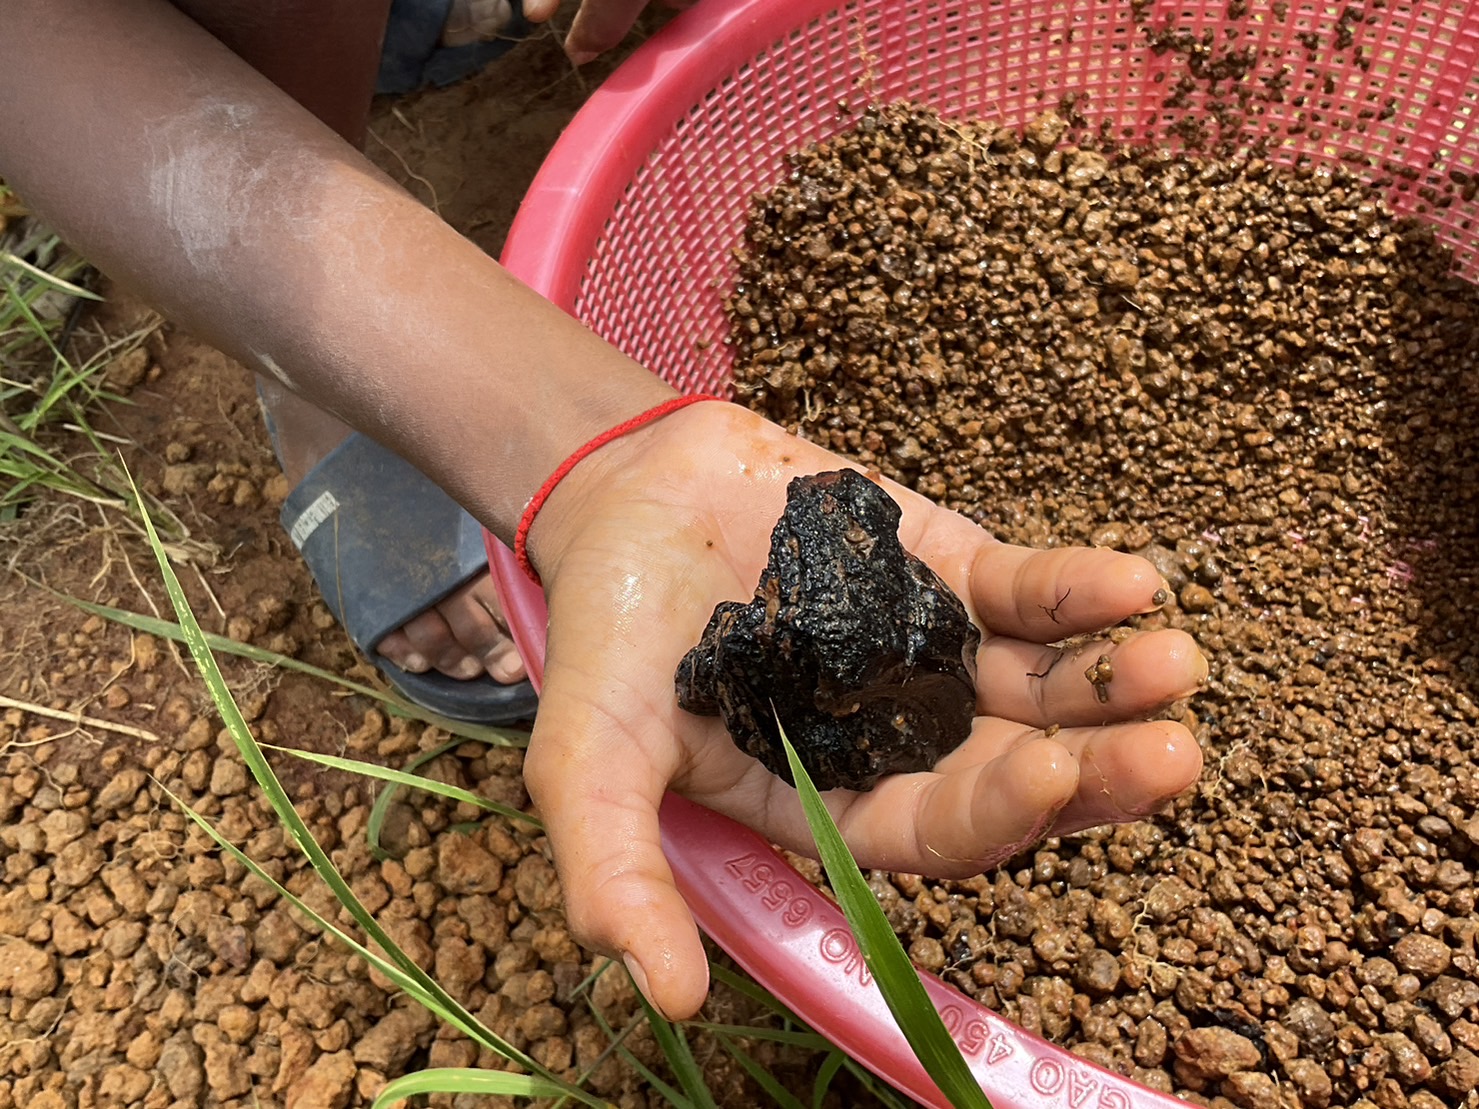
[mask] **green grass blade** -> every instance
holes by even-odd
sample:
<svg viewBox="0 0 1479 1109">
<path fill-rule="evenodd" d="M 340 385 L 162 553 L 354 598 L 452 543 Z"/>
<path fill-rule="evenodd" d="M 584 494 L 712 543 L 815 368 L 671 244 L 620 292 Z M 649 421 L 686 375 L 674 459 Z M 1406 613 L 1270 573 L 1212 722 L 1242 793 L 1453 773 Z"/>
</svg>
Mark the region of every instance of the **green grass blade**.
<svg viewBox="0 0 1479 1109">
<path fill-rule="evenodd" d="M 206 638 L 193 615 L 187 599 L 140 498 L 137 504 L 167 592 L 179 619 L 182 635 L 216 708 L 243 759 L 287 831 L 317 873 L 367 936 L 385 952 L 395 980 L 439 1015 L 450 1015 L 456 1025 L 486 1046 L 559 1087 L 563 1093 L 591 1106 L 601 1104 L 589 1094 L 565 1083 L 531 1057 L 490 1033 L 402 950 L 389 937 L 356 896 L 295 809 L 232 698 Z"/>
<path fill-rule="evenodd" d="M 876 1101 L 890 1109 L 910 1109 L 913 1104 L 884 1083 L 863 1066 L 842 1052 L 836 1051 L 827 1057 L 822 1066 L 822 1076 L 828 1076 L 839 1066 L 850 1074 L 871 1093 Z M 757 983 L 735 972 L 724 965 L 711 962 L 710 971 L 713 980 L 733 989 L 790 1023 L 802 1029 L 806 1027 L 785 1004 Z M 823 1083 L 820 1088 L 824 1095 L 827 1085 Z"/>
<path fill-rule="evenodd" d="M 829 880 L 889 1010 L 924 1069 L 949 1100 L 958 1109 L 992 1109 L 927 994 L 917 972 L 906 955 L 782 727 L 781 736 L 803 809 Z"/>
<path fill-rule="evenodd" d="M 481 796 L 468 790 L 421 776 L 367 762 L 270 744 L 262 744 L 265 749 L 279 751 L 299 759 L 362 776 L 436 794 L 454 801 L 463 802 L 509 819 L 522 821 L 542 829 L 543 825 L 539 818 Z M 455 748 L 461 746 L 462 740 L 439 749 L 444 754 L 447 747 Z"/>
<path fill-rule="evenodd" d="M 208 821 L 161 784 L 161 789 L 193 822 L 210 836 L 223 850 L 324 932 L 361 957 L 405 993 L 446 1023 L 461 1031 L 475 1042 L 505 1057 L 518 1062 L 519 1052 L 458 1007 L 448 1009 L 424 989 L 421 982 L 404 972 L 398 965 L 364 944 L 323 916 L 274 878 L 239 848 L 228 840 Z M 580 1097 L 580 1091 L 557 1083 L 560 1095 Z"/>
<path fill-rule="evenodd" d="M 851 1058 L 844 1058 L 843 1066 L 871 1095 L 881 1105 L 890 1109 L 918 1109 L 917 1103 L 899 1093 L 892 1087 L 887 1085 L 869 1070 Z"/>
<path fill-rule="evenodd" d="M 373 805 L 367 822 L 366 837 L 372 856 L 378 861 L 384 861 L 396 857 L 394 853 L 382 847 L 381 840 L 384 824 L 391 811 L 391 806 L 399 791 L 395 786 L 386 786 L 379 792 Z M 407 772 L 412 772 L 461 746 L 462 741 L 454 739 L 417 755 L 405 768 Z"/>
<path fill-rule="evenodd" d="M 55 359 L 60 363 L 65 363 L 65 356 L 56 344 L 48 327 L 32 310 L 31 304 L 14 282 L 7 277 L 0 277 L 0 285 L 4 290 L 20 321 L 38 341 L 42 343 Z"/>
<path fill-rule="evenodd" d="M 822 1109 L 826 1095 L 832 1082 L 846 1061 L 846 1057 L 840 1052 L 834 1052 L 820 1066 L 814 1080 L 813 1085 L 811 1109 Z"/>
<path fill-rule="evenodd" d="M 710 971 L 712 979 L 741 994 L 757 1004 L 769 1010 L 784 1019 L 796 1023 L 801 1023 L 792 1011 L 781 1001 L 757 983 L 750 979 L 734 972 L 725 966 L 711 962 Z"/>
<path fill-rule="evenodd" d="M 717 1109 L 702 1072 L 693 1056 L 689 1045 L 680 1027 L 668 1021 L 653 1007 L 639 989 L 635 991 L 643 1008 L 656 1040 L 686 1096 L 686 1101 L 696 1109 Z"/>
<path fill-rule="evenodd" d="M 95 502 L 123 507 L 127 503 L 122 497 L 103 489 L 81 475 L 59 458 L 23 435 L 15 433 L 0 427 L 0 475 L 13 480 L 21 486 L 39 485 Z"/>
<path fill-rule="evenodd" d="M 52 409 L 59 409 L 63 418 L 70 416 L 80 427 L 87 428 L 85 420 L 73 394 L 80 391 L 85 402 L 93 400 L 101 390 L 101 383 L 93 366 L 74 367 L 57 349 L 55 371 L 46 388 L 40 395 L 38 401 L 21 426 L 34 428 L 52 418 Z M 102 454 L 100 445 L 93 441 L 94 450 Z"/>
<path fill-rule="evenodd" d="M 803 1103 L 783 1087 L 768 1070 L 753 1059 L 746 1052 L 727 1037 L 721 1036 L 719 1041 L 724 1050 L 729 1054 L 781 1109 L 808 1109 Z"/>
<path fill-rule="evenodd" d="M 777 1029 L 745 1025 L 714 1023 L 696 1020 L 683 1022 L 685 1026 L 725 1036 L 768 1041 L 820 1052 L 832 1050 L 833 1046 L 825 1037 L 815 1032 L 791 1029 Z"/>
<path fill-rule="evenodd" d="M 272 888 L 279 896 L 324 932 L 363 958 L 404 992 L 437 1016 L 462 1031 L 476 1041 L 498 1051 L 497 1038 L 474 1022 L 470 1024 L 457 1012 L 445 1009 L 398 965 L 359 941 L 319 913 L 275 879 L 263 868 L 223 836 L 218 829 L 180 798 L 161 785 L 161 791 L 184 812 L 188 818 L 209 835 L 221 849 L 246 868 L 249 872 Z"/>
<path fill-rule="evenodd" d="M 68 281 L 9 252 L 0 252 L 0 266 L 14 267 L 45 287 L 72 296 L 99 302 L 103 300 L 101 296 L 81 286 Z M 17 289 L 15 295 L 20 295 Z"/>
<path fill-rule="evenodd" d="M 7 454 L 12 451 L 29 455 L 35 458 L 41 463 L 51 466 L 58 467 L 64 466 L 55 456 L 24 436 L 0 429 L 0 446 Z"/>
<path fill-rule="evenodd" d="M 566 1092 L 560 1087 L 538 1078 L 499 1071 L 458 1068 L 435 1068 L 403 1076 L 388 1083 L 372 1103 L 371 1109 L 379 1109 L 402 1099 L 425 1094 L 439 1093 L 536 1098 L 558 1097 Z"/>
<path fill-rule="evenodd" d="M 623 1047 L 618 1052 L 620 1058 L 631 1068 L 674 1109 L 698 1109 L 682 1092 L 665 1081 L 648 1067 L 629 1050 Z"/>
<path fill-rule="evenodd" d="M 395 714 L 436 726 L 454 735 L 496 746 L 517 747 L 527 746 L 529 733 L 453 720 L 425 710 L 397 696 L 290 657 L 214 634 L 201 632 L 210 650 L 246 658 L 253 661 L 301 673 L 333 683 L 347 690 L 374 699 Z M 182 643 L 186 642 L 183 627 L 179 624 L 148 615 L 97 604 L 63 594 L 54 594 L 80 609 L 142 632 Z"/>
<path fill-rule="evenodd" d="M 600 1009 L 588 1000 L 588 1009 L 597 1025 L 616 1049 L 617 1055 L 668 1102 L 672 1109 L 695 1109 L 693 1103 L 681 1092 L 659 1077 L 628 1049 L 621 1045 L 621 1041 L 633 1029 L 640 1025 L 637 1021 L 630 1022 L 620 1036 L 616 1035 Z M 642 998 L 644 1008 L 651 1009 Z M 639 990 L 636 995 L 641 999 Z"/>
<path fill-rule="evenodd" d="M 628 1022 L 619 1033 L 615 1033 L 594 1006 L 590 1005 L 590 1009 L 594 1016 L 597 1024 L 608 1039 L 608 1044 L 602 1051 L 576 1078 L 576 1084 L 582 1086 L 611 1056 L 619 1054 L 623 1049 L 624 1040 L 641 1026 L 641 1022 L 635 1019 Z M 562 1109 L 569 1098 L 563 1097 L 553 1105 L 552 1109 Z"/>
</svg>

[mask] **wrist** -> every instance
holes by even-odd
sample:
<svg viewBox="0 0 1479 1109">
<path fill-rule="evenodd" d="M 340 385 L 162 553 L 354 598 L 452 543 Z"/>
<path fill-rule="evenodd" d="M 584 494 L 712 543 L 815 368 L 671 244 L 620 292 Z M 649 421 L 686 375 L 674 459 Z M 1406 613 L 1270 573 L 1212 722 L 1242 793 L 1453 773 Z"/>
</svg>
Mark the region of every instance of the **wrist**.
<svg viewBox="0 0 1479 1109">
<path fill-rule="evenodd" d="M 527 555 L 527 570 L 534 581 L 548 583 L 565 551 L 569 549 L 583 529 L 594 520 L 615 519 L 609 511 L 602 512 L 600 502 L 623 502 L 632 507 L 658 491 L 665 478 L 675 476 L 694 481 L 694 475 L 681 475 L 672 461 L 693 456 L 692 449 L 674 445 L 695 434 L 706 441 L 726 435 L 724 431 L 691 432 L 693 425 L 705 423 L 712 427 L 738 410 L 719 396 L 692 395 L 672 398 L 597 436 L 573 453 L 561 479 L 544 492 L 544 498 L 525 524 L 522 546 Z M 623 516 L 617 525 L 624 528 L 629 521 Z"/>
<path fill-rule="evenodd" d="M 530 499 L 523 512 L 515 530 L 513 549 L 517 562 L 525 574 L 537 585 L 542 583 L 528 551 L 528 536 L 534 522 L 547 501 L 567 476 L 586 459 L 610 444 L 693 404 L 722 400 L 718 397 L 706 394 L 689 394 L 673 397 L 603 431 L 585 442 L 562 461 Z"/>
</svg>

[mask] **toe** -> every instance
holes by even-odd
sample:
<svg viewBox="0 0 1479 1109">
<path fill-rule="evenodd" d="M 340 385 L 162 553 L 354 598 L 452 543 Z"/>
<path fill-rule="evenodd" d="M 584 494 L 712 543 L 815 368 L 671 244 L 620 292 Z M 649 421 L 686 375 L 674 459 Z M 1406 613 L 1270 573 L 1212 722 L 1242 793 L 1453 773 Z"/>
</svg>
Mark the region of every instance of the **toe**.
<svg viewBox="0 0 1479 1109">
<path fill-rule="evenodd" d="M 437 609 L 433 608 L 422 612 L 401 626 L 400 632 L 405 638 L 414 654 L 424 658 L 429 664 L 428 668 L 454 677 L 464 665 L 470 654 L 457 640 L 450 626 Z M 386 654 L 383 640 L 377 649 L 395 662 L 395 658 Z"/>
<path fill-rule="evenodd" d="M 506 684 L 522 680 L 526 675 L 521 658 L 504 622 L 491 578 L 480 578 L 455 591 L 437 605 L 437 609 L 450 628 L 455 639 L 468 655 L 478 660 L 480 669 L 496 681 Z"/>
<path fill-rule="evenodd" d="M 410 639 L 402 630 L 398 629 L 386 635 L 376 646 L 376 652 L 401 669 L 413 673 L 424 673 L 432 668 L 429 660 L 412 646 Z"/>
<path fill-rule="evenodd" d="M 522 658 L 512 640 L 507 639 L 482 657 L 482 666 L 488 675 L 502 684 L 512 684 L 523 680 L 528 676 Z"/>
<path fill-rule="evenodd" d="M 455 590 L 432 608 L 421 613 L 384 637 L 376 646 L 377 653 L 408 672 L 423 673 L 433 669 L 456 679 L 469 680 L 485 675 L 502 684 L 512 684 L 527 677 L 523 662 L 502 620 L 491 578 L 480 578 Z"/>
</svg>

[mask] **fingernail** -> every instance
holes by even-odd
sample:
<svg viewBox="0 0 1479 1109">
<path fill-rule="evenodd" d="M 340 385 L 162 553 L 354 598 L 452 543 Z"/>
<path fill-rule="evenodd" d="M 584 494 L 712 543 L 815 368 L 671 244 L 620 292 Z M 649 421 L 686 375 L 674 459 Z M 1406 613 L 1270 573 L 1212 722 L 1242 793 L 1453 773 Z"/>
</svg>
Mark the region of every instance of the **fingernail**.
<svg viewBox="0 0 1479 1109">
<path fill-rule="evenodd" d="M 645 971 L 632 954 L 626 952 L 623 956 L 623 961 L 637 989 L 658 1012 L 666 1019 L 670 1019 L 663 1013 L 661 1008 L 653 998 L 647 976 Z"/>
<path fill-rule="evenodd" d="M 577 67 L 582 66 L 592 61 L 600 55 L 595 51 L 570 51 L 567 55 L 572 64 Z"/>
</svg>

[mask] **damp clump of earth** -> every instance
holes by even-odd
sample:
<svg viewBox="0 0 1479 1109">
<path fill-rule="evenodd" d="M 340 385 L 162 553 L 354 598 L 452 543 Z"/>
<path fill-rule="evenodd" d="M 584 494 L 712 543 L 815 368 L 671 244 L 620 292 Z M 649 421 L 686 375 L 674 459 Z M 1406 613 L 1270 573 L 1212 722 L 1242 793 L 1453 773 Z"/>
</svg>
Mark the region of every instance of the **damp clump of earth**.
<svg viewBox="0 0 1479 1109">
<path fill-rule="evenodd" d="M 959 597 L 921 560 L 905 550 L 897 535 L 901 509 L 882 487 L 854 469 L 794 478 L 788 486 L 786 507 L 773 532 L 769 560 L 750 602 L 721 602 L 696 646 L 681 662 L 677 677 L 679 704 L 690 712 L 721 716 L 736 744 L 789 783 L 793 778 L 781 739 L 782 729 L 795 746 L 805 770 L 818 789 L 868 790 L 885 774 L 927 770 L 969 736 L 976 705 L 976 654 L 981 638 Z"/>
</svg>

